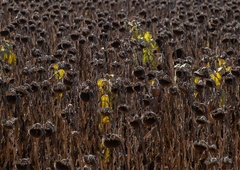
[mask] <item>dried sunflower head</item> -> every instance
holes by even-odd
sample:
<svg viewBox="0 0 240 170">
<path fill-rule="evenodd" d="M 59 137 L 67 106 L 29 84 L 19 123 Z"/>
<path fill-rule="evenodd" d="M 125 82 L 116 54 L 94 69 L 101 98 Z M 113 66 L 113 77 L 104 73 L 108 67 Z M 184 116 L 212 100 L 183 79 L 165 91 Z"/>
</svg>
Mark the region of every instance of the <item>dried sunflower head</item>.
<svg viewBox="0 0 240 170">
<path fill-rule="evenodd" d="M 157 121 L 157 117 L 155 113 L 151 111 L 145 111 L 143 115 L 142 116 L 142 121 L 144 125 L 149 126 L 150 126 L 156 123 Z"/>
<path fill-rule="evenodd" d="M 29 133 L 32 137 L 37 138 L 41 137 L 44 133 L 44 130 L 41 124 L 39 123 L 35 123 L 37 124 L 33 124 L 29 130 Z"/>
<path fill-rule="evenodd" d="M 194 148 L 196 151 L 201 153 L 208 149 L 208 146 L 206 142 L 202 140 L 197 142 L 196 140 L 193 144 Z"/>
<path fill-rule="evenodd" d="M 107 134 L 107 135 L 103 137 L 102 142 L 103 140 L 103 145 L 108 148 L 115 148 L 119 146 L 120 146 L 121 142 L 121 138 L 116 134 Z"/>
<path fill-rule="evenodd" d="M 26 170 L 31 169 L 31 162 L 29 158 L 23 158 L 19 160 L 15 163 L 15 165 L 17 169 L 18 170 Z"/>
<path fill-rule="evenodd" d="M 55 160 L 54 166 L 56 169 L 57 170 L 71 170 L 71 161 L 68 159 L 64 159 L 56 161 Z"/>
</svg>

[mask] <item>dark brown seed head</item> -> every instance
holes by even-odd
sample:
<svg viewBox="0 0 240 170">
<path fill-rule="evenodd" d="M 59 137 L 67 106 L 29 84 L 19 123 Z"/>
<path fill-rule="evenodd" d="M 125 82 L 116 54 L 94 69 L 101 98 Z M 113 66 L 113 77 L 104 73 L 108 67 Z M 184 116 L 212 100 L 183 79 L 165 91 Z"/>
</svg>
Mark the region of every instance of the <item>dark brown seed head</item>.
<svg viewBox="0 0 240 170">
<path fill-rule="evenodd" d="M 14 122 L 11 120 L 4 120 L 2 124 L 2 126 L 6 129 L 13 129 L 14 125 Z"/>
<path fill-rule="evenodd" d="M 43 81 L 42 81 L 41 85 L 41 89 L 44 91 L 48 90 L 49 88 L 50 90 L 51 85 L 50 81 L 46 80 L 45 80 Z"/>
<path fill-rule="evenodd" d="M 120 47 L 121 43 L 120 40 L 116 40 L 112 42 L 111 45 L 112 47 L 116 48 Z"/>
<path fill-rule="evenodd" d="M 208 168 L 213 168 L 214 166 L 218 166 L 219 164 L 219 160 L 217 158 L 213 157 L 207 159 L 203 162 L 207 165 Z"/>
<path fill-rule="evenodd" d="M 119 106 L 118 107 L 118 111 L 123 112 L 121 113 L 125 113 L 129 112 L 130 109 L 129 106 L 125 105 L 127 104 L 123 104 Z"/>
<path fill-rule="evenodd" d="M 68 86 L 66 87 L 71 87 L 73 85 L 74 81 L 74 79 L 66 76 L 64 76 L 63 81 L 64 85 Z"/>
<path fill-rule="evenodd" d="M 133 84 L 129 82 L 124 82 L 124 87 L 127 93 L 131 94 L 134 93 Z"/>
<path fill-rule="evenodd" d="M 29 130 L 29 133 L 32 137 L 37 138 L 41 137 L 44 133 L 44 130 L 41 124 L 39 123 L 35 123 L 37 124 L 33 124 Z"/>
<path fill-rule="evenodd" d="M 214 80 L 209 78 L 210 79 L 206 79 L 206 87 L 210 87 L 211 88 L 216 87 L 216 84 Z"/>
<path fill-rule="evenodd" d="M 142 82 L 138 82 L 134 83 L 133 87 L 134 91 L 139 92 L 143 90 L 144 86 Z"/>
<path fill-rule="evenodd" d="M 6 27 L 4 30 L 0 31 L 0 35 L 4 37 L 8 36 L 10 33 L 10 32 Z"/>
<path fill-rule="evenodd" d="M 84 88 L 82 92 L 81 90 L 80 97 L 84 102 L 89 102 L 91 99 L 93 95 L 90 89 L 88 88 L 90 87 L 86 87 L 85 90 Z"/>
<path fill-rule="evenodd" d="M 218 120 L 222 120 L 225 116 L 226 113 L 225 112 L 223 108 L 218 108 L 214 110 L 210 112 L 210 113 L 213 118 L 213 119 Z"/>
<path fill-rule="evenodd" d="M 19 160 L 18 160 L 15 165 L 16 165 L 17 170 L 27 170 L 31 169 L 31 163 L 29 158 L 23 158 Z"/>
<path fill-rule="evenodd" d="M 181 92 L 183 93 L 187 93 L 191 90 L 191 86 L 190 83 L 186 82 L 180 82 L 179 84 L 178 82 L 178 87 Z"/>
<path fill-rule="evenodd" d="M 197 102 L 193 103 L 192 107 L 192 111 L 198 116 L 202 116 L 207 114 L 207 108 L 205 104 L 203 103 L 202 103 Z"/>
<path fill-rule="evenodd" d="M 183 35 L 185 32 L 183 28 L 181 27 L 177 27 L 173 29 L 173 33 L 177 36 Z"/>
<path fill-rule="evenodd" d="M 200 92 L 204 89 L 205 85 L 205 82 L 203 80 L 199 80 L 201 81 L 197 81 L 199 82 L 195 84 L 196 91 Z"/>
<path fill-rule="evenodd" d="M 54 125 L 51 123 L 53 122 L 47 121 L 45 125 L 44 132 L 45 130 L 45 136 L 48 137 L 52 136 L 56 131 Z"/>
<path fill-rule="evenodd" d="M 140 127 L 141 123 L 141 118 L 137 115 L 135 115 L 135 116 L 129 119 L 129 123 L 133 128 L 137 128 Z"/>
<path fill-rule="evenodd" d="M 178 86 L 173 86 L 169 88 L 169 93 L 172 95 L 177 95 L 179 91 L 177 87 Z"/>
<path fill-rule="evenodd" d="M 145 69 L 141 66 L 139 66 L 135 68 L 133 72 L 133 75 L 137 77 L 137 78 L 145 76 Z"/>
<path fill-rule="evenodd" d="M 23 36 L 21 37 L 20 38 L 21 42 L 26 43 L 29 41 L 29 37 L 27 36 Z"/>
<path fill-rule="evenodd" d="M 208 145 L 208 149 L 211 153 L 212 154 L 216 154 L 218 151 L 217 146 L 214 144 L 210 145 Z"/>
<path fill-rule="evenodd" d="M 104 138 L 103 136 L 102 142 L 103 140 L 103 145 L 108 148 L 114 148 L 118 147 L 121 143 L 121 138 L 116 134 L 107 134 Z"/>
<path fill-rule="evenodd" d="M 56 169 L 57 170 L 71 170 L 71 161 L 68 159 L 64 159 L 56 161 L 55 160 L 54 166 Z"/>
<path fill-rule="evenodd" d="M 142 116 L 142 121 L 144 125 L 149 126 L 150 126 L 156 123 L 157 122 L 157 118 L 155 113 L 151 111 L 146 111 Z"/>
<path fill-rule="evenodd" d="M 84 161 L 87 165 L 94 166 L 96 165 L 97 161 L 96 160 L 96 156 L 89 154 L 91 155 L 84 155 L 83 157 Z"/>
<path fill-rule="evenodd" d="M 112 111 L 109 107 L 104 107 L 106 108 L 101 108 L 98 110 L 98 114 L 99 113 L 104 116 L 109 116 L 113 113 L 113 109 Z"/>
<path fill-rule="evenodd" d="M 61 82 L 58 82 L 57 84 L 53 86 L 53 91 L 56 93 L 63 93 L 66 89 L 65 85 Z"/>
<path fill-rule="evenodd" d="M 198 77 L 207 78 L 209 78 L 209 73 L 207 68 L 205 67 L 203 67 L 194 72 L 194 75 Z"/>
<path fill-rule="evenodd" d="M 13 104 L 16 102 L 17 98 L 17 94 L 15 89 L 10 89 L 10 90 L 6 92 L 6 98 L 8 103 Z"/>
<path fill-rule="evenodd" d="M 209 123 L 209 120 L 204 116 L 197 116 L 196 118 L 196 122 L 201 125 L 204 125 Z"/>
<path fill-rule="evenodd" d="M 30 85 L 31 89 L 31 92 L 34 93 L 39 91 L 40 90 L 40 86 L 37 82 L 33 81 L 33 83 L 32 81 Z"/>
<path fill-rule="evenodd" d="M 240 66 L 237 66 L 233 68 L 232 67 L 231 72 L 232 74 L 237 77 L 240 77 Z"/>
<path fill-rule="evenodd" d="M 71 47 L 72 47 L 72 43 L 70 41 L 66 40 L 62 40 L 61 45 L 61 46 L 63 49 L 67 49 Z"/>
<path fill-rule="evenodd" d="M 208 147 L 207 143 L 204 141 L 202 140 L 198 142 L 197 141 L 193 143 L 194 148 L 196 151 L 201 153 L 205 151 Z"/>
<path fill-rule="evenodd" d="M 230 73 L 231 74 L 227 74 L 225 78 L 225 81 L 224 81 L 226 85 L 233 85 L 233 84 L 235 81 L 235 77 Z"/>
<path fill-rule="evenodd" d="M 64 53 L 65 52 L 61 49 L 59 49 L 53 53 L 53 55 L 54 57 L 59 59 L 63 57 Z"/>
<path fill-rule="evenodd" d="M 147 94 L 145 94 L 143 99 L 143 103 L 145 107 L 149 106 L 150 105 L 152 100 L 153 100 L 153 97 L 151 95 Z"/>
<path fill-rule="evenodd" d="M 159 82 L 161 86 L 166 87 L 170 86 L 172 84 L 172 80 L 171 79 L 168 75 L 164 75 L 163 77 L 159 79 Z"/>
</svg>

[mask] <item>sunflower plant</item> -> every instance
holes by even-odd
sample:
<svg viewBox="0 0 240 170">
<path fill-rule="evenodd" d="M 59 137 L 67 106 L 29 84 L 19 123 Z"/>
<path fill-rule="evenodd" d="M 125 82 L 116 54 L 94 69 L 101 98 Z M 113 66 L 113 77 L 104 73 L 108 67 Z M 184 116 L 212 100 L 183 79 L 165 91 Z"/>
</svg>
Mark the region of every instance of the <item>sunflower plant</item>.
<svg viewBox="0 0 240 170">
<path fill-rule="evenodd" d="M 133 22 L 135 21 L 129 23 L 130 27 L 131 25 L 131 30 L 132 36 L 131 34 L 131 39 L 136 41 L 144 46 L 142 50 L 142 61 L 143 65 L 150 65 L 150 67 L 154 69 L 155 68 L 157 67 L 157 59 L 158 58 L 154 57 L 154 51 L 157 50 L 158 47 L 154 39 L 153 38 L 151 33 L 142 29 L 141 30 L 141 26 L 139 22 Z"/>
<path fill-rule="evenodd" d="M 1 60 L 8 64 L 15 66 L 16 66 L 17 62 L 17 58 L 14 52 L 13 51 L 13 44 L 9 42 L 11 41 L 6 40 L 0 40 L 0 56 Z"/>
</svg>

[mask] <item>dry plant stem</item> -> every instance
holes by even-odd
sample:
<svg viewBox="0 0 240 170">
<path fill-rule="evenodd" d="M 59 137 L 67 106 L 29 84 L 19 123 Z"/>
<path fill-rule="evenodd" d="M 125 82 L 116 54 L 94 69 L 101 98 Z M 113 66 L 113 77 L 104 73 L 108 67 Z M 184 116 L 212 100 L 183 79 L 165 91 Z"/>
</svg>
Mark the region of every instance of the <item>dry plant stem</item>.
<svg viewBox="0 0 240 170">
<path fill-rule="evenodd" d="M 10 156 L 9 152 L 10 148 L 9 137 L 9 133 L 8 135 L 9 132 L 5 130 L 4 131 L 4 136 L 6 143 L 4 150 L 3 148 L 3 153 L 6 153 L 4 155 L 6 156 L 5 159 L 4 167 L 6 167 L 9 160 L 9 156 Z"/>
<path fill-rule="evenodd" d="M 128 167 L 132 167 L 130 166 L 131 162 L 131 147 L 130 138 L 127 138 L 126 141 L 127 155 L 126 154 L 127 163 Z M 131 134 L 130 130 L 127 130 L 127 134 L 130 135 Z"/>
<path fill-rule="evenodd" d="M 46 165 L 49 166 L 50 166 L 51 152 L 50 142 L 49 138 L 47 138 L 45 139 L 46 147 L 46 151 L 47 149 L 46 154 Z"/>
<path fill-rule="evenodd" d="M 66 120 L 63 120 L 63 127 L 61 128 L 63 128 L 61 132 L 62 133 L 63 141 L 63 157 L 67 157 L 67 137 L 68 139 L 67 134 L 68 134 L 66 124 L 67 124 Z"/>
<path fill-rule="evenodd" d="M 125 165 L 127 168 L 127 170 L 130 170 L 129 167 L 127 156 L 125 149 L 123 144 L 121 144 L 120 149 L 122 150 L 123 158 L 124 156 Z"/>
<path fill-rule="evenodd" d="M 140 139 L 138 139 L 140 144 L 138 144 L 142 147 L 143 151 L 141 152 L 143 152 L 143 156 L 146 158 L 147 158 L 146 155 L 145 151 L 146 147 L 145 149 L 145 144 L 143 134 L 144 132 L 142 127 L 140 124 L 139 129 L 139 131 L 135 134 L 140 137 L 138 138 Z"/>
<path fill-rule="evenodd" d="M 34 145 L 33 148 L 34 146 L 33 150 L 34 148 L 33 157 L 34 161 L 36 166 L 35 167 L 36 169 L 40 169 L 39 158 L 38 156 L 39 152 L 38 153 L 39 145 L 39 139 L 35 139 L 34 137 L 33 142 L 34 140 L 33 145 Z"/>
</svg>

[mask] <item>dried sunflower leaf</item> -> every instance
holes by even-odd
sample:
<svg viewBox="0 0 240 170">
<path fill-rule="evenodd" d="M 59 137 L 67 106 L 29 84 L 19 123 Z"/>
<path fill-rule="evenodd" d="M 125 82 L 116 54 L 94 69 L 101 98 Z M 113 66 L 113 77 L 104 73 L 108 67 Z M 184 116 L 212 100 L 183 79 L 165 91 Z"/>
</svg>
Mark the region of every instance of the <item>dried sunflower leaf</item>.
<svg viewBox="0 0 240 170">
<path fill-rule="evenodd" d="M 104 108 L 109 107 L 109 96 L 106 94 L 102 96 L 101 99 L 101 107 Z"/>
<path fill-rule="evenodd" d="M 56 70 L 54 74 L 56 79 L 59 80 L 61 80 L 65 74 L 65 70 L 63 69 L 61 69 L 57 71 Z"/>
</svg>

